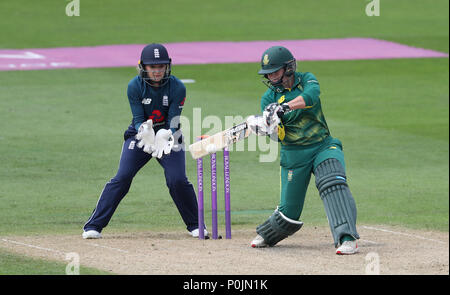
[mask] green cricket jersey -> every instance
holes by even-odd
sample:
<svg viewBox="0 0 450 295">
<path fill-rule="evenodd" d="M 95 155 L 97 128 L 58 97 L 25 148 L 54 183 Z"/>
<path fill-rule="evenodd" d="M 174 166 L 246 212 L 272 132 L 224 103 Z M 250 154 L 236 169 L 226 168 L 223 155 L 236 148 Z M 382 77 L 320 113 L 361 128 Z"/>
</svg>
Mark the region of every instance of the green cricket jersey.
<svg viewBox="0 0 450 295">
<path fill-rule="evenodd" d="M 307 108 L 290 111 L 282 116 L 278 134 L 281 145 L 311 145 L 322 141 L 330 135 L 330 133 L 323 113 L 319 96 L 320 94 L 320 87 L 316 78 L 312 73 L 306 72 L 296 72 L 294 84 L 292 89 L 287 89 L 279 88 L 280 92 L 274 91 L 274 89 L 268 89 L 263 95 L 261 101 L 261 109 L 263 110 L 268 104 L 276 102 L 280 103 L 288 102 L 300 95 L 304 98 Z"/>
</svg>

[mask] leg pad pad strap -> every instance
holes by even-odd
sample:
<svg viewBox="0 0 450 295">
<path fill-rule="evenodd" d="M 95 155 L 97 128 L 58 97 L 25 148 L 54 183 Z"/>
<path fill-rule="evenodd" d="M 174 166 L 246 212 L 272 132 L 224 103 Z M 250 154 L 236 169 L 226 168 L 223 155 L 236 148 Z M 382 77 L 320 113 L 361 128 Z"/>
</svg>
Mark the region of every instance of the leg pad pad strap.
<svg viewBox="0 0 450 295">
<path fill-rule="evenodd" d="M 350 235 L 356 239 L 360 239 L 356 229 L 356 223 L 357 213 L 355 201 L 346 182 L 345 170 L 340 162 L 336 159 L 327 159 L 320 164 L 314 171 L 316 179 L 316 185 L 320 193 L 320 196 L 323 202 L 336 248 L 340 242 L 340 238 L 346 235 Z"/>
<path fill-rule="evenodd" d="M 285 216 L 277 209 L 269 218 L 269 219 L 262 224 L 257 227 L 256 232 L 263 237 L 265 241 L 269 246 L 273 246 L 282 240 L 295 233 L 302 227 L 303 223 L 299 221 L 295 221 L 290 219 Z"/>
</svg>

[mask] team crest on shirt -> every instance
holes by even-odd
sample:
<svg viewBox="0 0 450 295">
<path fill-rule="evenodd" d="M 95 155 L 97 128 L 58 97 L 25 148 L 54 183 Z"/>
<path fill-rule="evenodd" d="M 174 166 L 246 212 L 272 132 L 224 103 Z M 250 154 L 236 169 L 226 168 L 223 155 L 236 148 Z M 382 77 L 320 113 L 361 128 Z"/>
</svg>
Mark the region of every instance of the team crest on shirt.
<svg viewBox="0 0 450 295">
<path fill-rule="evenodd" d="M 166 95 L 164 95 L 163 98 L 162 102 L 163 106 L 168 106 L 169 104 L 168 100 L 168 96 Z"/>
<path fill-rule="evenodd" d="M 165 118 L 161 111 L 159 110 L 153 110 L 152 114 L 147 118 L 150 119 L 153 121 L 153 126 L 160 126 L 165 124 Z"/>
</svg>

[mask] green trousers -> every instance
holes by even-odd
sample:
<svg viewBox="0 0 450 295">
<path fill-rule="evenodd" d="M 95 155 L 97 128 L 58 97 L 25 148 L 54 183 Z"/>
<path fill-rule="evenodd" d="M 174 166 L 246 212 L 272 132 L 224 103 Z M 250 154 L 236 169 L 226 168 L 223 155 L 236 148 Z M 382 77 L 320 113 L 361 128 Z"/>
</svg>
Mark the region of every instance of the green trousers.
<svg viewBox="0 0 450 295">
<path fill-rule="evenodd" d="M 286 216 L 294 220 L 299 220 L 303 209 L 306 194 L 311 177 L 314 170 L 320 163 L 329 158 L 334 158 L 340 161 L 345 169 L 345 164 L 342 143 L 337 139 L 330 136 L 322 142 L 308 146 L 286 146 L 282 145 L 280 154 L 281 158 L 280 162 L 281 170 L 281 191 L 280 202 L 278 209 Z"/>
</svg>

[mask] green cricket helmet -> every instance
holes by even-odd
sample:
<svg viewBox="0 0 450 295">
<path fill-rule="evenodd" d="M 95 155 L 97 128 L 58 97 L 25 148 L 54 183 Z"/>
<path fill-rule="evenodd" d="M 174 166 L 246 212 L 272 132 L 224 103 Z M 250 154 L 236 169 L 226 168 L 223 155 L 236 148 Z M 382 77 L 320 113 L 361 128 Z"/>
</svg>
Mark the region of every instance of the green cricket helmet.
<svg viewBox="0 0 450 295">
<path fill-rule="evenodd" d="M 281 86 L 283 76 L 278 81 L 273 82 L 268 79 L 267 75 L 275 72 L 283 68 L 285 69 L 284 76 L 290 76 L 294 74 L 296 70 L 296 60 L 290 51 L 286 48 L 282 46 L 273 46 L 266 50 L 263 54 L 261 60 L 261 68 L 257 74 L 263 75 L 267 80 L 262 82 L 269 87 L 274 86 Z"/>
</svg>

